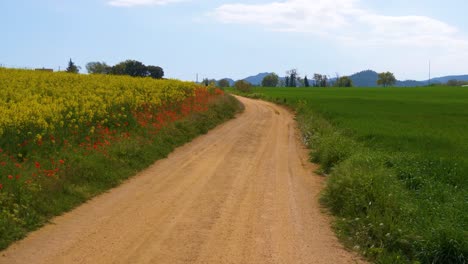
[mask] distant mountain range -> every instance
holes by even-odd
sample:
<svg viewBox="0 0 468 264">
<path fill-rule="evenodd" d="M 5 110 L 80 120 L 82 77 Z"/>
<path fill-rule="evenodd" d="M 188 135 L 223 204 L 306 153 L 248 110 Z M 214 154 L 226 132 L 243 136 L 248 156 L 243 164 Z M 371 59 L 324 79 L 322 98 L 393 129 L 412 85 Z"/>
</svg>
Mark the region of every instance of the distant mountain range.
<svg viewBox="0 0 468 264">
<path fill-rule="evenodd" d="M 250 76 L 240 80 L 244 80 L 252 84 L 253 85 L 257 85 L 255 86 L 261 85 L 263 78 L 271 73 L 266 72 L 264 73 L 260 73 L 254 76 Z M 229 78 L 223 78 L 228 80 L 231 86 L 233 86 L 235 82 L 233 79 Z"/>
<path fill-rule="evenodd" d="M 374 71 L 370 70 L 366 70 L 352 75 L 350 77 L 353 82 L 353 85 L 357 87 L 372 87 L 376 85 L 378 78 L 378 73 Z M 433 78 L 431 78 L 431 84 L 441 84 L 446 83 L 450 80 L 464 81 L 468 81 L 468 75 L 459 75 L 457 76 L 448 76 Z M 396 86 L 401 87 L 405 87 L 424 86 L 429 84 L 428 80 L 421 81 L 411 80 L 407 80 L 403 81 L 397 80 L 395 87 Z"/>
<path fill-rule="evenodd" d="M 378 77 L 378 73 L 374 71 L 370 70 L 366 70 L 354 74 L 349 76 L 353 82 L 353 86 L 360 87 L 375 87 L 377 82 Z M 468 75 L 455 75 L 453 76 L 446 76 L 434 78 L 430 79 L 432 84 L 441 84 L 446 83 L 450 80 L 464 81 L 468 81 Z M 407 80 L 403 81 L 397 80 L 396 86 L 401 87 L 405 87 L 424 86 L 428 84 L 428 80 L 421 81 L 411 80 Z M 261 85 L 263 78 L 272 73 L 266 72 L 255 75 L 247 77 L 242 79 L 256 86 Z M 231 87 L 235 82 L 232 78 L 225 78 L 230 82 Z M 309 80 L 313 77 L 309 76 Z M 334 81 L 334 78 L 330 79 Z"/>
</svg>

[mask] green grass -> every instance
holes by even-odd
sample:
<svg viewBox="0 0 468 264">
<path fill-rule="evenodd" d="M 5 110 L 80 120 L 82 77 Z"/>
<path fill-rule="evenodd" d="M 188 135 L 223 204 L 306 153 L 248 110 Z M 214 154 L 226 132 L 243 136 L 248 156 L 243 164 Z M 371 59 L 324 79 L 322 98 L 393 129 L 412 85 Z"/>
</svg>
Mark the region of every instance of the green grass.
<svg viewBox="0 0 468 264">
<path fill-rule="evenodd" d="M 193 114 L 162 129 L 155 135 L 148 137 L 145 129 L 133 130 L 131 139 L 118 142 L 109 146 L 108 155 L 95 152 L 87 154 L 67 150 L 56 154 L 66 160 L 67 168 L 59 178 L 43 179 L 40 183 L 27 185 L 27 191 L 24 184 L 18 184 L 12 187 L 17 189 L 6 192 L 0 192 L 0 249 L 4 249 L 14 241 L 23 238 L 28 232 L 38 228 L 43 225 L 51 218 L 69 210 L 91 198 L 121 183 L 158 160 L 164 158 L 177 147 L 183 145 L 199 135 L 204 134 L 217 125 L 231 118 L 242 109 L 242 105 L 233 97 L 228 95 L 222 95 L 211 105 L 207 111 Z"/>
<path fill-rule="evenodd" d="M 328 183 L 322 197 L 322 201 L 336 217 L 336 230 L 345 243 L 378 263 L 465 263 L 468 256 L 468 191 L 468 88 L 433 87 L 429 88 L 256 88 L 250 96 L 261 98 L 294 107 L 306 142 L 312 150 L 310 159 L 323 165 L 321 171 L 328 175 Z"/>
</svg>

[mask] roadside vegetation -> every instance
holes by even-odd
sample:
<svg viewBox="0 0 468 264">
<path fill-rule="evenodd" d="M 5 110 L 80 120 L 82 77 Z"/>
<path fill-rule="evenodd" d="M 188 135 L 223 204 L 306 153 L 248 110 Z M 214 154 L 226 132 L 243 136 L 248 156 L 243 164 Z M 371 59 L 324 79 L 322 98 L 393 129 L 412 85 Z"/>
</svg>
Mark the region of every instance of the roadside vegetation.
<svg viewBox="0 0 468 264">
<path fill-rule="evenodd" d="M 311 161 L 322 164 L 319 172 L 327 176 L 327 183 L 321 200 L 335 216 L 336 231 L 345 244 L 377 263 L 466 263 L 468 256 L 468 121 L 468 89 L 460 87 L 431 87 L 427 88 L 254 88 L 252 93 L 245 95 L 287 105 L 295 109 L 304 141 L 311 150 Z"/>
<path fill-rule="evenodd" d="M 0 249 L 7 247 L 10 243 L 23 237 L 28 232 L 41 226 L 50 219 L 115 186 L 148 166 L 158 159 L 164 158 L 175 148 L 206 132 L 222 122 L 233 117 L 243 107 L 235 98 L 214 87 L 204 87 L 188 82 L 105 75 L 85 75 L 18 70 L 0 68 L 0 141 Z"/>
</svg>

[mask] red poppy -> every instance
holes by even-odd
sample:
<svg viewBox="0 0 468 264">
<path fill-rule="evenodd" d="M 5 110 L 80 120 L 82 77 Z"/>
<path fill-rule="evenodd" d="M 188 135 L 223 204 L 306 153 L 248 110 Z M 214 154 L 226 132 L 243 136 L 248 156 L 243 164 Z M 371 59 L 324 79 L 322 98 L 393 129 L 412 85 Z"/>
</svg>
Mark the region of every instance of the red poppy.
<svg viewBox="0 0 468 264">
<path fill-rule="evenodd" d="M 12 175 L 8 175 L 8 179 L 13 179 L 13 176 Z"/>
<path fill-rule="evenodd" d="M 40 168 L 41 166 L 39 162 L 35 162 L 35 166 L 36 168 Z"/>
<path fill-rule="evenodd" d="M 61 160 L 58 161 L 62 164 L 66 163 L 65 162 L 65 161 L 61 159 Z"/>
</svg>

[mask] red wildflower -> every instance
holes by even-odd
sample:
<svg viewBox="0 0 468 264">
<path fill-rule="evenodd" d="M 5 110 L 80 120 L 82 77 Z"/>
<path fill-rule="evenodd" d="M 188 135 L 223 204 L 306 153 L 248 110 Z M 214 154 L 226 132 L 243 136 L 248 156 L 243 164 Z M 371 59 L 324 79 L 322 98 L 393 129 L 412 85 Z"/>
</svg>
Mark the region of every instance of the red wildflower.
<svg viewBox="0 0 468 264">
<path fill-rule="evenodd" d="M 61 159 L 58 161 L 62 164 L 66 163 L 65 162 L 65 161 Z"/>
<path fill-rule="evenodd" d="M 3 189 L 3 184 L 0 184 L 0 190 Z"/>
<path fill-rule="evenodd" d="M 36 168 L 40 168 L 41 166 L 39 162 L 35 162 L 35 166 Z"/>
<path fill-rule="evenodd" d="M 20 179 L 21 177 L 21 175 L 16 175 L 16 179 Z"/>
<path fill-rule="evenodd" d="M 2 166 L 6 166 L 6 162 L 4 161 L 2 162 L 0 162 L 1 167 Z"/>
<path fill-rule="evenodd" d="M 13 179 L 13 176 L 12 175 L 8 175 L 8 179 Z"/>
</svg>

